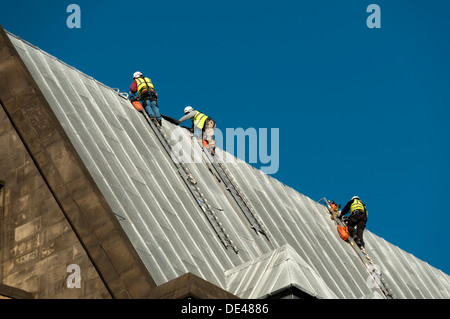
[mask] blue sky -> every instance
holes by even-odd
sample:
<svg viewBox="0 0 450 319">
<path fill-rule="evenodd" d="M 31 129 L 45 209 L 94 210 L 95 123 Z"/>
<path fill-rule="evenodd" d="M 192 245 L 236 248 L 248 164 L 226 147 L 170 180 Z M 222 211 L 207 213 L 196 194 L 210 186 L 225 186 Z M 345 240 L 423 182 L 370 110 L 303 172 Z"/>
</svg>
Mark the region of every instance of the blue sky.
<svg viewBox="0 0 450 319">
<path fill-rule="evenodd" d="M 450 60 L 449 21 L 450 1 L 319 0 L 315 1 L 211 1 L 148 1 L 142 2 L 73 0 L 69 1 L 24 1 L 1 4 L 0 24 L 9 31 L 109 86 L 128 91 L 133 71 L 139 70 L 151 78 L 158 92 L 161 113 L 176 118 L 182 117 L 185 105 L 192 105 L 214 118 L 219 128 L 279 128 L 279 168 L 273 177 L 315 200 L 325 196 L 344 205 L 353 195 L 359 195 L 370 211 L 367 229 L 450 275 L 450 264 L 447 201 L 450 188 L 450 127 L 447 123 L 450 117 Z M 66 7 L 73 2 L 81 7 L 81 29 L 68 29 Z M 381 7 L 381 29 L 368 29 L 366 7 L 373 2 Z"/>
</svg>

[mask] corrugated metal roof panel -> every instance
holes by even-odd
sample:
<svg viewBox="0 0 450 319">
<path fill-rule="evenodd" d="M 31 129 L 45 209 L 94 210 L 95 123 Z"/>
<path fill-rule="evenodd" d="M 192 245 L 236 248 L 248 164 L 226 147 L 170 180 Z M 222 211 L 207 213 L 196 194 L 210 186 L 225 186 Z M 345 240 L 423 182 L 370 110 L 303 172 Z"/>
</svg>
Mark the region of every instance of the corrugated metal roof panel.
<svg viewBox="0 0 450 319">
<path fill-rule="evenodd" d="M 295 286 L 302 290 L 310 295 L 322 298 L 336 298 L 322 278 L 297 254 L 293 248 L 287 245 L 281 247 L 230 270 L 224 272 L 228 279 L 227 287 L 229 291 L 242 298 L 253 298 L 264 297 L 269 292 L 273 292 L 278 291 L 286 287 Z"/>
<path fill-rule="evenodd" d="M 275 291 L 291 285 L 320 298 L 375 298 L 380 296 L 379 292 L 367 285 L 368 274 L 353 250 L 339 238 L 334 223 L 323 206 L 247 164 L 219 150 L 215 158 L 226 157 L 225 166 L 267 230 L 269 238 L 254 231 L 226 189 L 211 173 L 205 163 L 186 164 L 197 181 L 197 186 L 208 200 L 215 215 L 240 253 L 225 247 L 186 186 L 170 157 L 145 119 L 129 103 L 110 88 L 16 37 L 9 36 L 85 164 L 157 284 L 162 284 L 187 272 L 191 272 L 237 295 L 252 298 L 268 296 Z M 367 251 L 377 265 L 396 296 L 403 298 L 450 298 L 450 278 L 446 275 L 366 230 Z M 201 149 L 186 131 L 164 121 L 164 129 L 168 135 L 180 135 L 182 141 L 176 142 L 187 152 L 192 147 L 194 157 L 201 158 Z"/>
</svg>

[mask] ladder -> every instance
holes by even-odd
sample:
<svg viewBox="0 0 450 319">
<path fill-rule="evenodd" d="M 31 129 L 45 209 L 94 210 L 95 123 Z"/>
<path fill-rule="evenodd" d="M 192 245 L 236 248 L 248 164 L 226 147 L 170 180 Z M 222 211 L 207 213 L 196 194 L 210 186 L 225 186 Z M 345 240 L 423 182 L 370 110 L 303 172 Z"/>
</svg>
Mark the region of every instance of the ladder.
<svg viewBox="0 0 450 319">
<path fill-rule="evenodd" d="M 198 186 L 196 180 L 188 167 L 180 158 L 176 152 L 172 152 L 173 147 L 171 144 L 169 139 L 162 126 L 156 125 L 149 119 L 147 114 L 143 112 L 152 129 L 158 138 L 174 164 L 181 177 L 185 183 L 209 222 L 223 244 L 227 249 L 232 248 L 236 253 L 240 252 L 234 244 L 223 225 L 219 220 L 219 218 Z M 175 160 L 171 158 L 174 156 Z"/>
<path fill-rule="evenodd" d="M 149 117 L 145 110 L 138 112 L 142 113 L 145 119 L 175 166 L 175 167 L 181 178 L 184 182 L 198 205 L 220 240 L 226 249 L 231 248 L 236 254 L 240 251 L 234 244 L 219 218 L 213 208 L 209 203 L 203 192 L 200 189 L 195 178 L 186 164 L 181 159 L 176 152 L 172 152 L 173 147 L 163 127 L 154 123 Z M 128 100 L 127 94 L 116 91 L 121 97 Z"/>
<path fill-rule="evenodd" d="M 384 279 L 380 270 L 375 264 L 372 259 L 368 254 L 363 247 L 360 249 L 353 239 L 349 236 L 347 241 L 355 252 L 364 266 L 366 270 L 372 279 L 372 287 L 379 289 L 386 299 L 395 299 L 395 296 Z M 345 227 L 345 223 L 337 217 L 337 213 L 332 209 L 327 199 L 324 197 L 317 202 L 324 204 L 328 210 L 336 224 Z"/>
<path fill-rule="evenodd" d="M 216 157 L 211 155 L 211 154 L 195 136 L 191 137 L 196 139 L 203 152 L 204 159 L 211 173 L 216 177 L 219 182 L 221 182 L 234 200 L 239 208 L 240 212 L 244 215 L 250 226 L 258 235 L 261 234 L 265 236 L 267 240 L 273 244 L 269 233 L 256 212 L 255 211 L 250 202 L 246 197 L 224 164 L 216 159 Z"/>
</svg>

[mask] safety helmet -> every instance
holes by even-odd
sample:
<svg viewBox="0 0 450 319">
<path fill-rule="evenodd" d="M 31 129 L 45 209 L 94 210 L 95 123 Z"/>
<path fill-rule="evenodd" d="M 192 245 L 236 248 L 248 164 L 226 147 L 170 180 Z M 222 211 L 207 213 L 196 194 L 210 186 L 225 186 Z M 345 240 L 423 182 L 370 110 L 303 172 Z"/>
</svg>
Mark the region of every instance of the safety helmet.
<svg viewBox="0 0 450 319">
<path fill-rule="evenodd" d="M 133 79 L 135 79 L 143 76 L 141 72 L 138 71 L 133 74 Z"/>
<path fill-rule="evenodd" d="M 352 200 L 356 199 L 360 199 L 359 196 L 354 196 L 353 195 Z"/>
<path fill-rule="evenodd" d="M 194 110 L 191 106 L 187 106 L 186 108 L 185 106 L 184 113 L 187 114 L 193 111 Z"/>
</svg>

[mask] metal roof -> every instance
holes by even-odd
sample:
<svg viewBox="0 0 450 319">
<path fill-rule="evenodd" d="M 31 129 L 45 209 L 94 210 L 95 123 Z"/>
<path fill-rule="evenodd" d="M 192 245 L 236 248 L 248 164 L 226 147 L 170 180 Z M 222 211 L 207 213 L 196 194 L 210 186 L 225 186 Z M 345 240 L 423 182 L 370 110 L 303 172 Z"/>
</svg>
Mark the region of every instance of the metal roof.
<svg viewBox="0 0 450 319">
<path fill-rule="evenodd" d="M 306 263 L 300 255 L 288 244 L 286 244 L 268 253 L 240 265 L 225 272 L 227 280 L 226 290 L 242 298 L 263 298 L 267 295 L 273 294 L 286 288 L 292 286 L 301 290 L 314 297 L 327 298 L 338 298 L 328 287 L 326 283 L 316 271 Z"/>
<path fill-rule="evenodd" d="M 207 215 L 193 196 L 158 137 L 142 115 L 112 89 L 24 41 L 8 33 L 11 40 L 95 181 L 114 212 L 154 280 L 159 285 L 190 272 L 240 297 L 247 298 L 264 298 L 285 287 L 293 286 L 318 298 L 375 298 L 382 297 L 377 290 L 368 284 L 368 273 L 351 247 L 340 239 L 325 207 L 246 163 L 238 160 L 219 149 L 216 156 L 228 159 L 223 164 L 250 203 L 263 227 L 267 230 L 268 236 L 254 230 L 228 191 L 205 163 L 185 163 L 196 180 L 198 189 L 211 209 L 212 219 L 208 220 Z M 450 298 L 450 276 L 366 230 L 365 234 L 366 250 L 381 270 L 394 295 L 399 298 Z M 163 120 L 164 131 L 169 135 L 177 136 L 180 140 L 171 141 L 182 145 L 185 151 L 192 147 L 194 156 L 201 158 L 201 149 L 185 130 Z M 211 221 L 217 220 L 222 237 L 218 234 Z M 227 239 L 238 251 L 226 246 L 221 238 Z"/>
</svg>

